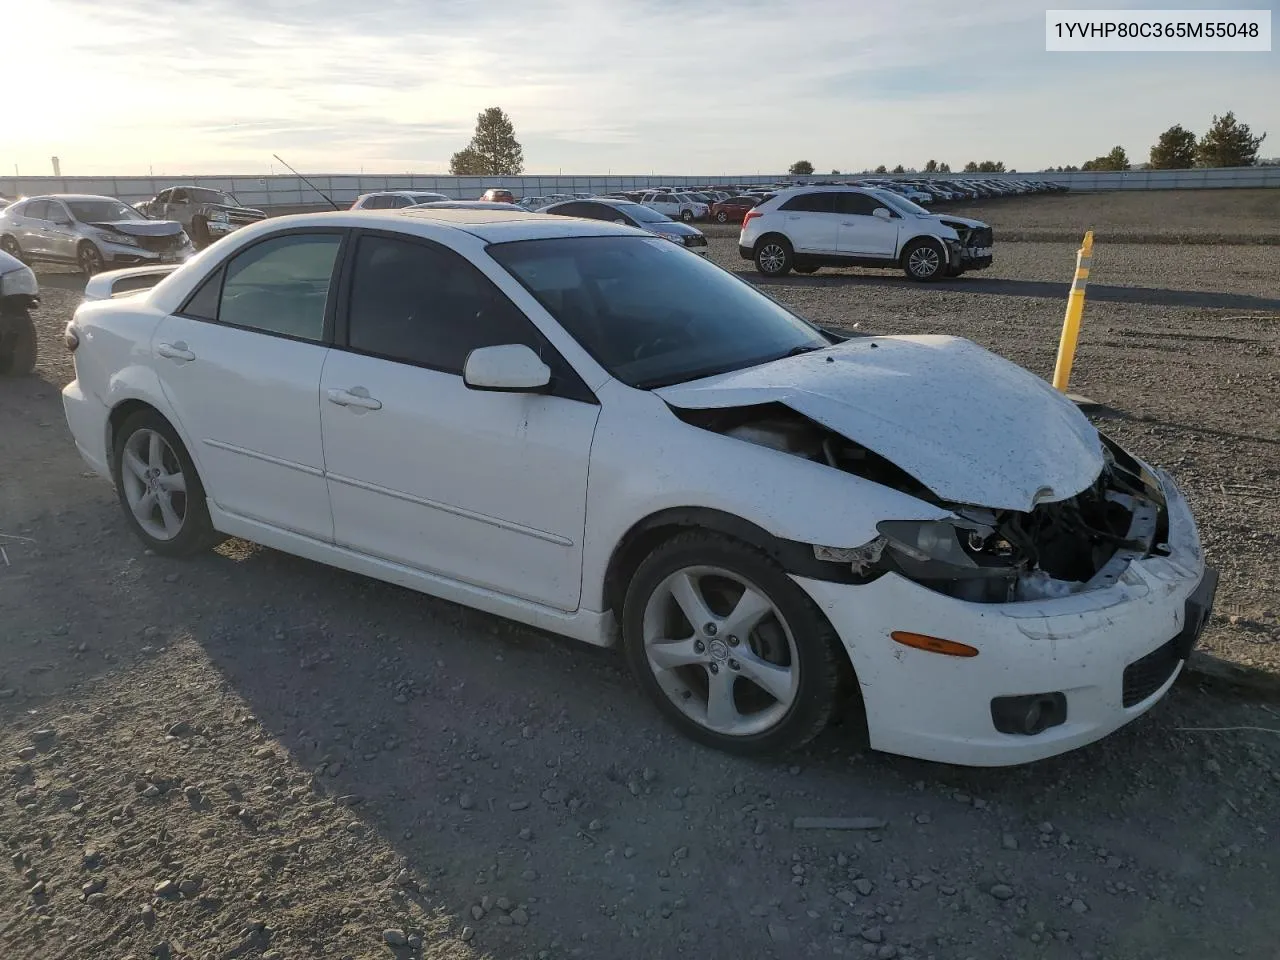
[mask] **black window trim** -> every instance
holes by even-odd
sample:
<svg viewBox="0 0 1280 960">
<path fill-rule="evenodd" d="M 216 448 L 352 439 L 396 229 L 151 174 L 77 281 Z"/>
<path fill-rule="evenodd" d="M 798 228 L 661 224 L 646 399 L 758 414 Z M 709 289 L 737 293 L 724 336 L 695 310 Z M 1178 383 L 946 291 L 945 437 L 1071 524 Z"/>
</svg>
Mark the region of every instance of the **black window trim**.
<svg viewBox="0 0 1280 960">
<path fill-rule="evenodd" d="M 337 291 L 347 250 L 351 247 L 351 229 L 346 227 L 319 226 L 288 228 L 260 237 L 228 254 L 214 266 L 198 281 L 173 314 L 197 322 L 215 325 L 312 345 L 332 347 L 334 343 Z M 262 243 L 285 237 L 299 235 L 338 235 L 341 239 L 335 257 L 326 304 L 321 338 L 317 340 L 245 325 L 228 323 L 220 319 L 213 320 L 186 313 L 188 306 L 203 287 L 216 273 L 220 273 L 218 297 L 219 315 L 227 267 L 231 261 Z"/>
<path fill-rule="evenodd" d="M 379 229 L 358 228 L 350 231 L 344 250 L 340 252 L 340 270 L 333 305 L 335 309 L 333 332 L 330 344 L 332 349 L 456 377 L 462 381 L 463 373 L 444 366 L 381 354 L 352 347 L 349 343 L 350 306 L 353 273 L 360 240 L 367 236 L 390 239 L 430 248 L 460 258 L 469 264 L 496 295 L 502 298 L 516 314 L 523 318 L 548 352 L 543 360 L 553 371 L 551 385 L 539 395 L 599 405 L 598 398 L 575 368 L 526 313 L 498 285 L 463 254 L 446 244 L 420 236 Z M 557 367 L 567 372 L 567 376 L 556 376 Z"/>
</svg>

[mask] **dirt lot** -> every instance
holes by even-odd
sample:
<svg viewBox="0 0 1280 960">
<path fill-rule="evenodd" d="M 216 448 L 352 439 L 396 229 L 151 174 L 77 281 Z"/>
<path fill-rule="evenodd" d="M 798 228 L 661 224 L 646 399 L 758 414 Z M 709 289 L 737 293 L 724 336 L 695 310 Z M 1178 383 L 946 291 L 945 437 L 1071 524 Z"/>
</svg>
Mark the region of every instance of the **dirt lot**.
<svg viewBox="0 0 1280 960">
<path fill-rule="evenodd" d="M 76 277 L 46 274 L 39 378 L 0 384 L 0 840 L 0 957 L 11 958 L 450 958 L 861 957 L 951 960 L 1276 957 L 1280 934 L 1280 708 L 1186 680 L 1151 714 L 1100 744 L 1053 761 L 1014 770 L 964 770 L 862 753 L 839 727 L 789 762 L 753 763 L 711 754 L 672 735 L 629 682 L 618 658 L 431 599 L 235 541 L 192 563 L 148 556 L 128 534 L 110 487 L 87 475 L 68 438 L 57 393 L 72 373 L 57 340 L 78 296 Z M 1099 243 L 1073 387 L 1105 404 L 1101 426 L 1183 480 L 1224 583 L 1205 644 L 1217 654 L 1280 673 L 1280 418 L 1280 247 L 1158 246 Z M 992 271 L 925 288 L 888 273 L 833 271 L 768 283 L 769 292 L 820 322 L 878 332 L 960 333 L 1048 376 L 1075 252 L 1073 243 L 1000 243 Z M 1114 198 L 1063 197 L 988 212 L 1003 232 L 1117 216 Z M 1177 220 L 1192 197 L 1124 195 L 1134 224 Z M 879 817 L 880 830 L 800 830 L 797 816 Z M 1214 194 L 1220 217 L 1204 221 L 1225 235 L 1257 198 Z M 746 271 L 731 239 L 713 239 L 713 254 L 730 269 Z"/>
</svg>

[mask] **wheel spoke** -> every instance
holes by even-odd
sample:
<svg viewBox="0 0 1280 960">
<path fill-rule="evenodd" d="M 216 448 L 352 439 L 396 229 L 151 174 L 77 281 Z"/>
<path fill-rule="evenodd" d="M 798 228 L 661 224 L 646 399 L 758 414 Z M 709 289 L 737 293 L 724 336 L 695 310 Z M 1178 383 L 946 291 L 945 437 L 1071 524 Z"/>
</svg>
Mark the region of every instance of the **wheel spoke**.
<svg viewBox="0 0 1280 960">
<path fill-rule="evenodd" d="M 131 450 L 126 449 L 124 452 L 123 461 L 130 473 L 140 481 L 145 481 L 147 473 L 147 467 L 137 455 Z"/>
<path fill-rule="evenodd" d="M 668 670 L 705 661 L 705 655 L 696 651 L 694 647 L 694 640 L 690 638 L 685 640 L 657 640 L 650 643 L 647 650 L 649 660 L 660 669 Z"/>
<path fill-rule="evenodd" d="M 767 662 L 744 648 L 737 658 L 740 666 L 740 674 L 782 703 L 789 703 L 792 697 L 791 689 L 792 683 L 791 668 Z"/>
<path fill-rule="evenodd" d="M 715 673 L 708 673 L 707 718 L 708 726 L 714 729 L 728 731 L 743 719 L 735 704 L 733 695 L 734 683 L 734 675 L 725 670 Z"/>
<path fill-rule="evenodd" d="M 150 433 L 148 449 L 148 466 L 152 469 L 157 469 L 163 471 L 164 467 L 163 460 L 163 453 L 164 443 L 159 433 L 154 431 Z"/>
<path fill-rule="evenodd" d="M 162 474 L 158 479 L 158 483 L 162 490 L 169 492 L 186 492 L 185 474 L 179 472 L 168 474 Z"/>
<path fill-rule="evenodd" d="M 160 511 L 165 532 L 171 537 L 176 535 L 181 530 L 182 522 L 173 507 L 170 494 L 166 491 L 161 490 L 155 495 Z"/>
<path fill-rule="evenodd" d="M 153 521 L 152 514 L 156 506 L 156 496 L 153 492 L 148 490 L 131 503 L 132 512 L 138 521 L 145 526 L 150 525 Z"/>
<path fill-rule="evenodd" d="M 747 587 L 723 625 L 724 632 L 744 640 L 761 620 L 773 610 L 772 605 L 768 599 L 750 588 Z"/>
<path fill-rule="evenodd" d="M 700 592 L 693 576 L 686 572 L 682 572 L 674 577 L 671 584 L 671 593 L 686 618 L 695 631 L 699 631 L 707 624 L 716 620 L 707 606 Z"/>
</svg>

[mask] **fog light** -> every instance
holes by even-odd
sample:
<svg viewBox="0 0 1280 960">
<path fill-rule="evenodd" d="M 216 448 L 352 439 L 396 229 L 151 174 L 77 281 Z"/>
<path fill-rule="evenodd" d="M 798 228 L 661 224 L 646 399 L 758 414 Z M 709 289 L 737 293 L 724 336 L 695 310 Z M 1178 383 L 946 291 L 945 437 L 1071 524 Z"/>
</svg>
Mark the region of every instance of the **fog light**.
<svg viewBox="0 0 1280 960">
<path fill-rule="evenodd" d="M 991 713 L 994 726 L 999 732 L 1018 735 L 1034 736 L 1052 727 L 1065 723 L 1067 716 L 1067 703 L 1065 695 L 1061 691 L 1024 696 L 996 697 L 991 702 Z"/>
</svg>

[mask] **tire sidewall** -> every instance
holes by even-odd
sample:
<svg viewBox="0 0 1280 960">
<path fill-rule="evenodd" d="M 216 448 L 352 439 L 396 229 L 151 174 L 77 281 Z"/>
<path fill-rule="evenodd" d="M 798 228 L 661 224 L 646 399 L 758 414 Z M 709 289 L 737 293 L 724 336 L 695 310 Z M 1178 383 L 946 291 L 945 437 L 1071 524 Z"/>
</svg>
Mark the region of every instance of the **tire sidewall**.
<svg viewBox="0 0 1280 960">
<path fill-rule="evenodd" d="M 27 261 L 16 237 L 10 236 L 5 236 L 0 242 L 0 249 L 22 262 L 26 265 Z"/>
<path fill-rule="evenodd" d="M 77 252 L 77 264 L 83 273 L 90 277 L 106 270 L 106 261 L 100 250 L 90 241 L 83 241 Z M 87 264 L 85 254 L 89 251 L 93 251 L 94 265 L 91 269 Z"/>
<path fill-rule="evenodd" d="M 29 376 L 34 372 L 38 353 L 38 335 L 29 309 L 6 309 L 0 305 L 0 376 L 13 377 Z"/>
<path fill-rule="evenodd" d="M 198 472 L 184 444 L 170 423 L 156 411 L 147 409 L 136 412 L 127 417 L 113 437 L 111 474 L 126 521 L 134 532 L 148 548 L 161 555 L 177 557 L 189 556 L 207 549 L 217 540 L 208 512 L 205 494 Z M 131 436 L 142 429 L 153 430 L 163 436 L 179 460 L 186 483 L 186 511 L 181 532 L 171 540 L 158 540 L 146 532 L 137 521 L 129 504 L 122 479 L 124 449 Z"/>
<path fill-rule="evenodd" d="M 790 242 L 780 234 L 768 234 L 757 241 L 753 257 L 757 271 L 765 276 L 776 277 L 784 276 L 791 271 L 794 264 L 794 254 Z M 768 271 L 762 266 L 761 257 L 765 248 L 774 244 L 778 245 L 784 253 L 784 263 L 777 271 Z"/>
<path fill-rule="evenodd" d="M 622 642 L 628 666 L 643 690 L 673 725 L 694 741 L 731 753 L 759 755 L 778 753 L 799 747 L 825 728 L 834 711 L 840 671 L 836 656 L 848 658 L 844 651 L 832 649 L 838 642 L 829 623 L 807 595 L 785 572 L 756 548 L 728 537 L 705 532 L 681 535 L 659 546 L 639 565 L 627 589 L 622 612 Z M 654 590 L 671 574 L 685 567 L 712 565 L 737 574 L 763 592 L 783 615 L 791 630 L 799 658 L 800 683 L 794 703 L 783 719 L 768 731 L 744 737 L 733 737 L 715 733 L 689 719 L 665 694 L 649 665 L 643 635 L 644 611 Z"/>
</svg>

